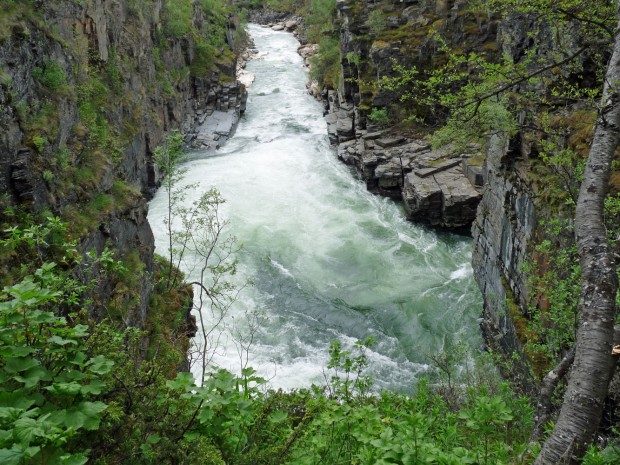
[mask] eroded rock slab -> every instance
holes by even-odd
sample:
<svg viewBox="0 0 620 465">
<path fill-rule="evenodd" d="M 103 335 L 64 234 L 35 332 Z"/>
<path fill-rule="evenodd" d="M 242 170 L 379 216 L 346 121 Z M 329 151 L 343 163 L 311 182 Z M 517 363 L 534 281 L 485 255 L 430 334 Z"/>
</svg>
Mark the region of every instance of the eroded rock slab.
<svg viewBox="0 0 620 465">
<path fill-rule="evenodd" d="M 480 201 L 481 195 L 479 190 L 485 180 L 477 167 L 478 161 L 469 163 L 470 158 L 476 154 L 477 146 L 465 150 L 472 153 L 457 153 L 449 146 L 434 151 L 425 140 L 409 139 L 401 135 L 390 134 L 383 131 L 356 131 L 352 124 L 346 116 L 346 108 L 339 107 L 338 111 L 327 114 L 328 130 L 332 143 L 338 144 L 338 157 L 345 163 L 354 167 L 366 183 L 367 188 L 372 192 L 398 200 L 404 201 L 408 217 L 412 220 L 443 228 L 465 230 L 470 227 L 475 218 L 477 206 Z M 355 138 L 347 140 L 353 132 Z"/>
<path fill-rule="evenodd" d="M 203 124 L 198 129 L 196 137 L 194 141 L 194 146 L 201 146 L 208 149 L 218 149 L 233 133 L 238 121 L 238 116 L 235 111 L 227 111 L 215 110 L 211 115 L 207 116 Z"/>
<path fill-rule="evenodd" d="M 459 164 L 448 169 L 422 177 L 414 172 L 408 173 L 404 180 L 403 199 L 408 218 L 444 228 L 457 229 L 469 227 L 476 217 L 476 210 L 481 198 L 480 192 L 474 188 L 465 175 Z"/>
</svg>

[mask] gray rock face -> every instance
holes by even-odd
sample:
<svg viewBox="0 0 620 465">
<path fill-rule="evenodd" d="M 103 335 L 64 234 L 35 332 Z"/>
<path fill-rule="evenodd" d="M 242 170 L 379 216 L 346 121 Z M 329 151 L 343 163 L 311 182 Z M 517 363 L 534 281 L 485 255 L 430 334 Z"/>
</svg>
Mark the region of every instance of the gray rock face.
<svg viewBox="0 0 620 465">
<path fill-rule="evenodd" d="M 370 191 L 398 200 L 403 200 L 406 212 L 409 219 L 442 228 L 465 230 L 471 225 L 476 215 L 476 209 L 481 197 L 479 186 L 472 182 L 463 169 L 463 165 L 472 154 L 451 154 L 448 148 L 440 150 L 431 150 L 428 144 L 421 140 L 411 140 L 399 135 L 392 135 L 381 132 L 368 133 L 361 130 L 358 138 L 342 142 L 342 133 L 338 130 L 339 114 L 330 112 L 326 117 L 331 142 L 338 143 L 338 156 L 344 163 L 355 166 Z"/>
<path fill-rule="evenodd" d="M 507 310 L 507 298 L 522 308 L 527 308 L 526 277 L 521 268 L 528 258 L 527 248 L 536 224 L 534 204 L 526 184 L 521 180 L 513 166 L 507 143 L 498 136 L 493 136 L 484 169 L 487 181 L 477 216 L 472 228 L 474 247 L 472 261 L 475 277 L 484 297 L 484 309 L 481 327 L 488 345 L 494 350 L 515 361 L 514 369 L 517 373 L 517 381 L 521 383 L 524 389 L 529 390 L 535 383 L 522 357 L 521 345 L 518 338 L 513 321 Z"/>
<path fill-rule="evenodd" d="M 403 190 L 403 197 L 405 209 L 410 219 L 424 222 L 434 226 L 453 229 L 466 228 L 470 226 L 476 214 L 476 209 L 482 195 L 475 189 L 464 175 L 460 163 L 440 171 L 435 171 L 431 174 L 422 177 L 414 172 L 409 173 L 405 178 Z"/>
<path fill-rule="evenodd" d="M 161 15 L 163 0 L 153 0 L 141 15 L 131 14 L 129 1 L 91 0 L 87 2 L 46 2 L 40 13 L 54 35 L 26 22 L 14 29 L 0 45 L 0 190 L 10 201 L 35 210 L 48 209 L 60 215 L 69 208 L 79 209 L 96 195 L 113 195 L 114 185 L 119 183 L 148 197 L 158 185 L 159 177 L 153 161 L 153 152 L 163 141 L 167 131 L 177 128 L 188 134 L 188 140 L 196 138 L 196 129 L 217 111 L 227 114 L 202 132 L 222 136 L 234 129 L 235 118 L 244 111 L 246 95 L 244 87 L 235 82 L 235 65 L 224 65 L 208 75 L 198 75 L 194 72 L 181 75 L 166 91 L 158 82 L 160 69 L 173 70 L 191 69 L 196 57 L 195 45 L 191 39 L 166 38 L 166 47 L 158 47 L 154 39 L 162 29 Z M 76 77 L 87 81 L 86 68 L 92 67 L 93 76 L 108 82 L 103 70 L 110 69 L 113 56 L 130 58 L 131 70 L 124 69 L 115 89 L 106 89 L 106 95 L 119 103 L 105 108 L 105 118 L 110 131 L 118 130 L 122 139 L 121 148 L 113 159 L 101 161 L 88 185 L 62 189 L 55 183 L 44 179 L 43 173 L 64 146 L 69 148 L 66 163 L 72 167 L 92 168 L 83 164 L 92 155 L 88 131 L 80 117 Z M 107 246 L 122 254 L 135 252 L 144 266 L 144 277 L 136 290 L 140 302 L 127 305 L 126 323 L 141 327 L 146 320 L 152 284 L 154 241 L 146 216 L 147 206 L 145 199 L 137 196 L 97 219 L 81 239 L 80 250 L 100 252 Z M 52 61 L 62 70 L 70 92 L 58 92 L 54 95 L 32 76 Z M 47 139 L 42 147 L 34 147 L 24 120 L 48 110 L 50 102 L 57 112 L 37 131 Z M 95 291 L 94 301 L 103 302 L 111 295 L 113 283 L 105 281 Z M 193 22 L 196 27 L 203 27 L 207 22 L 197 8 Z M 96 317 L 102 309 L 94 305 L 91 310 Z M 17 102 L 27 108 L 26 112 L 19 110 Z"/>
<path fill-rule="evenodd" d="M 382 148 L 389 148 L 398 146 L 406 142 L 405 138 L 401 136 L 389 136 L 387 137 L 378 138 L 375 143 Z"/>
<path fill-rule="evenodd" d="M 219 148 L 229 139 L 234 132 L 240 117 L 246 109 L 247 93 L 243 84 L 236 82 L 231 85 L 223 85 L 215 84 L 209 94 L 212 98 L 206 105 L 205 109 L 197 112 L 193 122 L 191 132 L 186 132 L 186 141 L 191 147 L 212 150 Z"/>
<path fill-rule="evenodd" d="M 328 92 L 329 111 L 326 116 L 327 128 L 331 143 L 335 144 L 348 141 L 354 139 L 356 134 L 355 121 L 355 110 L 352 104 L 340 99 L 338 92 L 332 91 Z"/>
<path fill-rule="evenodd" d="M 400 134 L 389 133 L 373 126 L 368 117 L 371 107 L 383 107 L 396 102 L 400 97 L 396 92 L 379 89 L 371 93 L 360 88 L 360 80 L 367 80 L 369 69 L 376 76 L 391 75 L 395 61 L 404 59 L 401 42 L 371 41 L 366 22 L 369 12 L 378 7 L 375 2 L 367 1 L 337 0 L 336 5 L 340 27 L 341 56 L 358 56 L 361 60 L 342 60 L 340 85 L 338 89 L 327 91 L 326 120 L 330 142 L 337 146 L 339 160 L 355 167 L 370 191 L 398 200 L 403 200 L 410 219 L 443 228 L 467 230 L 475 218 L 475 211 L 481 197 L 479 190 L 485 181 L 482 173 L 465 161 L 480 150 L 474 147 L 466 153 L 454 155 L 445 150 L 431 150 L 426 141 L 409 139 Z M 417 0 L 400 1 L 401 14 L 389 16 L 388 27 L 397 27 L 409 21 L 416 27 L 425 26 L 418 21 L 431 6 Z M 434 52 L 422 45 L 418 57 L 409 57 L 403 62 L 428 63 Z"/>
</svg>

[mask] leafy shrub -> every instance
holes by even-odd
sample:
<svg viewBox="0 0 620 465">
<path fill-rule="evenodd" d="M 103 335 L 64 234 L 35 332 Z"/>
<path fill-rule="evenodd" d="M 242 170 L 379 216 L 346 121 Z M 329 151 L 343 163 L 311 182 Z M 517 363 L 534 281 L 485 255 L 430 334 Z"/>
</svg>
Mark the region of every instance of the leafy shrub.
<svg viewBox="0 0 620 465">
<path fill-rule="evenodd" d="M 43 65 L 43 67 L 34 67 L 32 74 L 35 79 L 45 87 L 54 92 L 61 90 L 65 85 L 66 87 L 67 79 L 64 69 L 56 62 L 50 61 Z"/>
<path fill-rule="evenodd" d="M 70 165 L 71 154 L 69 150 L 66 146 L 62 146 L 64 147 L 59 148 L 56 154 L 56 161 L 55 159 L 56 164 L 61 171 L 64 171 L 68 169 Z"/>
<path fill-rule="evenodd" d="M 106 389 L 101 377 L 110 371 L 112 363 L 103 356 L 89 356 L 85 349 L 85 340 L 88 335 L 88 326 L 69 324 L 66 318 L 58 316 L 53 312 L 54 304 L 67 296 L 66 291 L 75 287 L 75 283 L 65 281 L 54 272 L 55 265 L 50 262 L 22 281 L 0 292 L 0 317 L 4 323 L 0 335 L 0 350 L 2 357 L 0 368 L 0 426 L 4 433 L 0 438 L 0 460 L 3 464 L 38 463 L 81 464 L 86 462 L 86 451 L 74 451 L 75 441 L 83 431 L 98 429 L 106 403 L 93 399 Z"/>
<path fill-rule="evenodd" d="M 377 9 L 373 9 L 369 14 L 366 24 L 367 24 L 370 30 L 374 35 L 378 35 L 386 29 L 387 25 L 387 21 L 385 15 L 381 10 Z"/>
<path fill-rule="evenodd" d="M 329 88 L 335 89 L 338 87 L 340 72 L 340 45 L 339 40 L 328 36 L 323 38 L 319 43 L 319 52 L 310 58 L 311 66 L 311 76 L 321 84 Z"/>
<path fill-rule="evenodd" d="M 354 65 L 359 66 L 361 62 L 361 57 L 359 53 L 352 52 L 348 52 L 346 55 L 347 62 Z"/>
<path fill-rule="evenodd" d="M 239 377 L 221 369 L 210 372 L 199 387 L 189 373 L 176 373 L 184 353 L 184 327 L 170 324 L 188 303 L 165 284 L 168 276 L 160 272 L 156 288 L 161 295 L 151 304 L 150 319 L 156 311 L 160 323 L 149 323 L 146 330 L 119 327 L 106 320 L 90 327 L 80 323 L 88 288 L 72 279 L 70 268 L 83 259 L 66 239 L 66 225 L 51 217 L 35 225 L 4 229 L 0 238 L 2 257 L 33 256 L 36 264 L 44 255 L 63 258 L 65 268 L 53 263 L 17 270 L 23 276 L 0 292 L 0 425 L 0 460 L 10 465 L 42 463 L 65 465 L 127 463 L 142 465 L 158 463 L 259 465 L 328 463 L 333 465 L 390 463 L 395 464 L 424 463 L 512 463 L 526 451 L 532 416 L 531 406 L 504 386 L 496 389 L 472 385 L 458 404 L 449 403 L 422 380 L 413 396 L 389 392 L 371 394 L 371 381 L 365 374 L 367 348 L 372 341 L 361 341 L 350 349 L 333 342 L 326 374 L 326 386 L 291 392 L 265 392 L 258 388 L 265 382 L 250 368 L 244 369 Z M 136 265 L 119 263 L 113 251 L 105 249 L 101 254 L 90 254 L 84 264 L 97 262 L 101 272 L 130 276 Z M 150 347 L 145 354 L 144 344 L 148 339 Z"/>
<path fill-rule="evenodd" d="M 370 121 L 382 127 L 389 125 L 390 120 L 387 108 L 373 108 L 369 116 Z"/>
<path fill-rule="evenodd" d="M 194 2 L 191 0 L 166 0 L 164 7 L 164 19 L 163 23 L 164 27 L 164 31 L 167 35 L 178 38 L 188 35 L 192 28 L 193 6 Z"/>
<path fill-rule="evenodd" d="M 264 0 L 264 6 L 273 10 L 281 12 L 295 12 L 302 2 L 298 0 Z"/>
<path fill-rule="evenodd" d="M 44 137 L 38 134 L 37 134 L 32 137 L 32 142 L 37 151 L 37 152 L 41 153 L 47 143 L 47 139 Z"/>
<path fill-rule="evenodd" d="M 52 171 L 50 170 L 44 170 L 42 174 L 42 176 L 45 182 L 49 185 L 54 179 L 54 175 Z"/>
</svg>

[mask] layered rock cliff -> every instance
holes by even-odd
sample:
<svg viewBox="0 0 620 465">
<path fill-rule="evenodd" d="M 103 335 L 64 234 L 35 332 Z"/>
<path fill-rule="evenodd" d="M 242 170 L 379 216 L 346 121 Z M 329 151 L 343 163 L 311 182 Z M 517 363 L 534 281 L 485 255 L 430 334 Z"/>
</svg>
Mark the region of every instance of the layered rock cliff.
<svg viewBox="0 0 620 465">
<path fill-rule="evenodd" d="M 432 36 L 433 31 L 440 33 L 452 44 L 459 44 L 463 53 L 476 49 L 486 49 L 491 53 L 496 50 L 495 39 L 496 22 L 489 18 L 482 20 L 458 5 L 449 11 L 440 11 L 433 2 L 374 2 L 358 2 L 339 0 L 337 4 L 337 19 L 340 29 L 342 68 L 339 88 L 328 92 L 327 119 L 330 140 L 338 146 L 338 157 L 346 163 L 355 166 L 371 191 L 403 201 L 408 218 L 437 227 L 467 231 L 472 224 L 481 195 L 481 188 L 484 181 L 481 148 L 475 145 L 466 148 L 433 150 L 425 137 L 430 128 L 412 124 L 404 130 L 402 124 L 396 132 L 387 128 L 397 120 L 405 117 L 405 111 L 392 115 L 392 121 L 388 121 L 387 113 L 382 117 L 380 108 L 398 107 L 401 95 L 378 85 L 381 78 L 393 76 L 397 67 L 415 67 L 419 70 L 432 69 L 436 61 L 442 59 L 438 44 Z"/>
<path fill-rule="evenodd" d="M 154 150 L 171 130 L 180 129 L 190 144 L 214 146 L 231 131 L 245 104 L 245 90 L 235 79 L 236 41 L 241 40 L 236 21 L 232 16 L 215 17 L 196 2 L 191 11 L 176 11 L 174 2 L 159 0 L 144 2 L 109 0 L 53 2 L 35 1 L 19 2 L 3 1 L 0 21 L 0 190 L 4 207 L 11 205 L 42 215 L 49 211 L 68 222 L 70 234 L 83 252 L 97 255 L 108 249 L 129 268 L 131 279 L 98 279 L 91 310 L 96 317 L 105 317 L 142 328 L 147 326 L 149 303 L 153 296 L 153 276 L 156 272 L 153 234 L 146 218 L 147 200 L 157 186 L 159 175 L 153 159 Z M 96 264 L 78 271 L 87 282 L 101 273 Z"/>
</svg>

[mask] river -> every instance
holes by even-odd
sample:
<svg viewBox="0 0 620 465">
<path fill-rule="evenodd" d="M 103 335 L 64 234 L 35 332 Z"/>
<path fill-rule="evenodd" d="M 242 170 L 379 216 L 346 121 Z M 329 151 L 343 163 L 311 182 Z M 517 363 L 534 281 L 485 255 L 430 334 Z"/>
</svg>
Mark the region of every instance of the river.
<svg viewBox="0 0 620 465">
<path fill-rule="evenodd" d="M 234 136 L 217 153 L 191 153 L 184 182 L 200 185 L 189 193 L 188 203 L 214 185 L 226 200 L 222 213 L 230 222 L 228 229 L 245 246 L 236 255 L 239 262 L 236 283 L 253 282 L 243 289 L 220 327 L 223 331 L 215 350 L 210 351 L 211 363 L 238 372 L 241 361 L 238 340 L 251 333 L 253 341 L 247 353 L 249 364 L 269 381 L 269 387 L 289 389 L 322 382 L 330 341 L 339 339 L 347 348 L 364 336 L 373 336 L 378 343 L 369 351 L 369 371 L 380 387 L 407 391 L 414 385 L 418 375 L 428 369 L 429 355 L 441 350 L 447 338 L 466 340 L 475 347 L 480 341 L 478 322 L 482 300 L 473 279 L 471 265 L 471 239 L 437 232 L 406 221 L 398 203 L 370 194 L 349 168 L 339 162 L 328 141 L 321 105 L 306 92 L 307 71 L 296 51 L 298 43 L 292 35 L 252 25 L 248 26 L 260 56 L 249 62 L 246 69 L 257 77 L 249 89 L 247 109 Z M 157 251 L 165 256 L 167 239 L 163 225 L 167 197 L 161 188 L 150 204 L 149 218 L 155 234 Z"/>
</svg>

